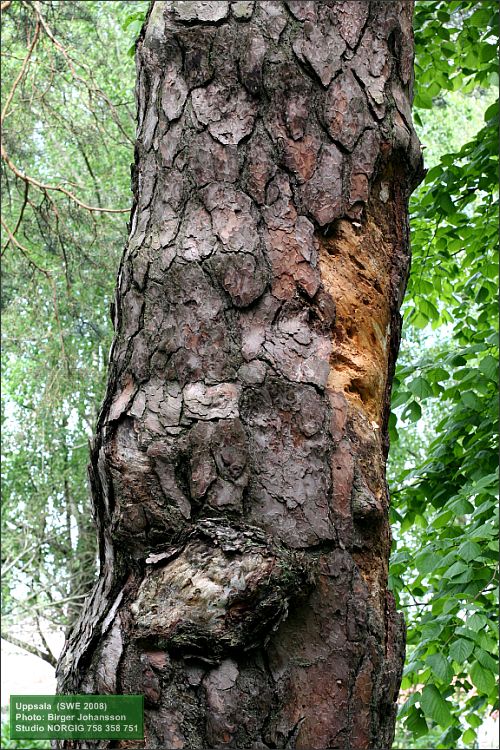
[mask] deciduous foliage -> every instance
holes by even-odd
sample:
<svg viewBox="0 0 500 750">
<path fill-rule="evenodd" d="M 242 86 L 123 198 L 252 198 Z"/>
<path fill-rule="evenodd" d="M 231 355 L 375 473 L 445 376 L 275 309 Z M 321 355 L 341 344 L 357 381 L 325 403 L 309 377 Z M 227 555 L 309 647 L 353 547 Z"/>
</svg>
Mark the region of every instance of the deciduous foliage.
<svg viewBox="0 0 500 750">
<path fill-rule="evenodd" d="M 85 468 L 88 454 L 87 437 L 92 430 L 102 389 L 111 329 L 108 309 L 116 266 L 126 234 L 126 216 L 129 199 L 129 168 L 133 129 L 133 65 L 125 55 L 128 41 L 119 24 L 130 3 L 11 2 L 2 13 L 2 189 L 3 455 L 3 600 L 4 612 L 2 636 L 22 638 L 17 623 L 33 632 L 33 645 L 51 662 L 55 661 L 37 630 L 40 618 L 60 627 L 74 618 L 92 581 L 95 568 L 95 540 L 89 509 Z"/>
<path fill-rule="evenodd" d="M 444 731 L 436 747 L 455 747 L 459 739 L 471 747 L 483 717 L 497 705 L 497 613 L 498 549 L 497 534 L 498 334 L 497 330 L 498 132 L 498 101 L 485 111 L 484 125 L 474 138 L 457 151 L 444 154 L 430 170 L 412 202 L 413 266 L 406 305 L 406 339 L 397 376 L 393 405 L 406 428 L 398 425 L 401 447 L 394 443 L 395 480 L 393 516 L 398 540 L 392 562 L 393 585 L 408 612 L 408 660 L 402 687 L 410 693 L 401 713 L 408 738 L 425 735 L 429 726 L 437 725 Z M 465 86 L 472 94 L 498 80 L 495 52 L 498 7 L 496 3 L 436 3 L 417 4 L 417 103 L 426 108 L 443 90 Z M 414 432 L 408 422 L 423 426 Z M 393 442 L 398 438 L 394 422 Z"/>
</svg>

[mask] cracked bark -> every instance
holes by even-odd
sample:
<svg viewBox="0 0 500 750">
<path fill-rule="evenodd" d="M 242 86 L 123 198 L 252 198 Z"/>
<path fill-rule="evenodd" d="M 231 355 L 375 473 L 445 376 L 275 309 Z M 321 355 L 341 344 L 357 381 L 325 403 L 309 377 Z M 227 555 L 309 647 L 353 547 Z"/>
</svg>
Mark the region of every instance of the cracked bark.
<svg viewBox="0 0 500 750">
<path fill-rule="evenodd" d="M 369 750 L 390 748 L 404 651 L 404 626 L 386 586 L 390 539 L 385 469 L 390 388 L 400 335 L 399 309 L 409 268 L 407 200 L 422 174 L 420 147 L 411 123 L 412 56 L 411 3 L 406 0 L 191 2 L 154 2 L 137 46 L 138 133 L 132 179 L 135 198 L 130 236 L 119 271 L 108 387 L 92 448 L 90 476 L 101 563 L 100 579 L 66 645 L 58 666 L 58 690 L 65 693 L 145 693 L 146 741 L 63 741 L 63 748 L 268 748 Z"/>
</svg>

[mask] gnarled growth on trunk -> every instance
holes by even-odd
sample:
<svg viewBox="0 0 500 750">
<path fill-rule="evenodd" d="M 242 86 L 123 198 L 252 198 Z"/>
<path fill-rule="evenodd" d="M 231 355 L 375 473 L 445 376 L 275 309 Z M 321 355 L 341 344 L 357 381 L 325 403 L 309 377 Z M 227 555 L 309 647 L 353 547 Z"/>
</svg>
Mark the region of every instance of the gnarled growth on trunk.
<svg viewBox="0 0 500 750">
<path fill-rule="evenodd" d="M 130 238 L 120 267 L 108 388 L 93 446 L 90 472 L 101 559 L 100 579 L 59 661 L 60 692 L 145 693 L 146 741 L 63 742 L 64 747 L 228 748 L 369 749 L 391 747 L 404 648 L 404 627 L 386 587 L 390 538 L 385 467 L 390 386 L 400 335 L 399 309 L 409 268 L 407 200 L 421 173 L 421 151 L 411 123 L 412 52 L 411 3 L 406 0 L 154 2 L 137 46 L 138 135 L 133 176 L 134 198 Z"/>
</svg>

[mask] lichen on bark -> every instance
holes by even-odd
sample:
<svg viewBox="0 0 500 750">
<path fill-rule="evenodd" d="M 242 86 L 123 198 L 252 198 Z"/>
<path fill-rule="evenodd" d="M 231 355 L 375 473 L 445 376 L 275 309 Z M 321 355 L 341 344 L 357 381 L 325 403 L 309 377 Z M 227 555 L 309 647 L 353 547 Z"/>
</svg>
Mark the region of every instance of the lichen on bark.
<svg viewBox="0 0 500 750">
<path fill-rule="evenodd" d="M 60 692 L 144 693 L 146 701 L 145 742 L 115 742 L 113 746 L 155 748 L 272 748 L 360 750 L 390 748 L 404 649 L 404 628 L 386 584 L 390 538 L 385 467 L 390 389 L 400 333 L 399 310 L 409 267 L 407 200 L 421 173 L 421 151 L 411 123 L 412 53 L 411 2 L 400 0 L 201 2 L 154 2 L 137 45 L 138 130 L 133 177 L 134 199 L 129 239 L 119 271 L 108 387 L 92 449 L 90 475 L 101 557 L 101 577 L 61 656 L 58 672 Z M 110 742 L 66 741 L 60 747 L 111 747 Z"/>
</svg>

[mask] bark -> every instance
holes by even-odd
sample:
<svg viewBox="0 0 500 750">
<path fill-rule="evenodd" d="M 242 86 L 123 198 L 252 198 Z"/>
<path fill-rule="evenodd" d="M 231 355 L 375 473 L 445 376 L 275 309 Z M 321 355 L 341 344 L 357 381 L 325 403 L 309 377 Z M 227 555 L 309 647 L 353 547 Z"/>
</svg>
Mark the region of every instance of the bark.
<svg viewBox="0 0 500 750">
<path fill-rule="evenodd" d="M 92 450 L 90 473 L 101 560 L 100 579 L 59 660 L 59 692 L 145 694 L 145 742 L 63 742 L 64 747 L 226 748 L 369 749 L 391 747 L 404 650 L 404 626 L 386 586 L 390 537 L 385 469 L 390 388 L 400 335 L 399 311 L 409 267 L 407 200 L 421 175 L 421 151 L 411 123 L 412 54 L 411 3 L 407 0 L 216 2 L 155 2 L 137 45 L 138 134 L 133 174 L 134 202 L 129 240 L 119 272 L 108 388 Z"/>
</svg>

